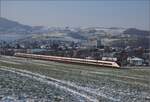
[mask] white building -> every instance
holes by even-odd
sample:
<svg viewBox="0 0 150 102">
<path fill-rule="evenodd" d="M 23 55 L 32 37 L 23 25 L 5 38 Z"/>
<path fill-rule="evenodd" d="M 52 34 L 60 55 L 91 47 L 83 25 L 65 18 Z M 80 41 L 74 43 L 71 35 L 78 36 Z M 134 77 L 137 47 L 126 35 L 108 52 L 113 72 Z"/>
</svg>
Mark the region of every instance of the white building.
<svg viewBox="0 0 150 102">
<path fill-rule="evenodd" d="M 126 60 L 132 65 L 143 65 L 144 60 L 140 58 L 136 57 L 132 57 L 134 58 L 130 57 Z"/>
<path fill-rule="evenodd" d="M 107 61 L 117 61 L 117 58 L 115 57 L 102 57 L 102 60 Z"/>
<path fill-rule="evenodd" d="M 93 38 L 89 38 L 87 44 L 86 45 L 90 48 L 99 48 L 101 45 L 101 40 L 96 38 L 97 37 L 91 37 Z"/>
</svg>

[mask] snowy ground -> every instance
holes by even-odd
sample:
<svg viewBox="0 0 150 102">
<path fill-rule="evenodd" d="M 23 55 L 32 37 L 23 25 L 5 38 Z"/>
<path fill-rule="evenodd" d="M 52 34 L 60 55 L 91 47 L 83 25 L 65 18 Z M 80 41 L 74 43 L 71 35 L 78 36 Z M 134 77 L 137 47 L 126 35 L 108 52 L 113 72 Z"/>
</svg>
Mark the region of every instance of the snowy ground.
<svg viewBox="0 0 150 102">
<path fill-rule="evenodd" d="M 22 102 L 117 102 L 115 101 L 122 102 L 150 102 L 150 68 L 126 69 L 119 69 L 105 68 L 89 66 L 69 64 L 60 63 L 48 61 L 35 60 L 31 59 L 19 58 L 6 56 L 2 56 L 0 59 L 0 102 L 17 102 L 15 101 Z"/>
</svg>

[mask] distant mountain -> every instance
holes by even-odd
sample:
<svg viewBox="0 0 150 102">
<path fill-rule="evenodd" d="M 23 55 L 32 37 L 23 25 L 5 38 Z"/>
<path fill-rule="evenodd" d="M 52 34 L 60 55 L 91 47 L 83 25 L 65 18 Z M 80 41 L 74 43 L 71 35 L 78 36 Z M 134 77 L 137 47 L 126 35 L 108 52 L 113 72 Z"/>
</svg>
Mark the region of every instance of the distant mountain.
<svg viewBox="0 0 150 102">
<path fill-rule="evenodd" d="M 0 34 L 25 34 L 33 32 L 32 31 L 32 27 L 27 25 L 24 25 L 14 21 L 9 20 L 5 18 L 0 17 Z"/>
<path fill-rule="evenodd" d="M 142 36 L 150 36 L 150 31 L 141 30 L 134 28 L 130 28 L 126 30 L 122 33 L 125 34 L 133 35 Z"/>
<path fill-rule="evenodd" d="M 106 28 L 104 27 L 97 27 L 79 28 L 71 28 L 67 27 L 63 28 L 57 27 L 50 27 L 52 28 L 41 26 L 30 26 L 21 24 L 15 21 L 9 20 L 5 18 L 0 17 L 0 40 L 10 40 L 25 39 L 29 40 L 30 37 L 32 42 L 33 39 L 39 40 L 42 39 L 47 40 L 51 39 L 73 41 L 77 41 L 86 40 L 94 36 L 97 37 L 101 38 L 113 36 L 118 37 L 122 35 L 123 34 L 129 35 L 144 36 L 148 36 L 150 35 L 150 31 L 138 30 L 140 29 L 133 28 L 125 29 L 127 28 L 115 27 Z"/>
</svg>

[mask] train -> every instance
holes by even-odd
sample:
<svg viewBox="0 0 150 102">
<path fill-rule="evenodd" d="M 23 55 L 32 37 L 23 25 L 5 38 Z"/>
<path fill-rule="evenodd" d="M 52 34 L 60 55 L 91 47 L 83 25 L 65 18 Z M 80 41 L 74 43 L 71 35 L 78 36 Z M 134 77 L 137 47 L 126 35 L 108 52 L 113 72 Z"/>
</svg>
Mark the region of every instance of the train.
<svg viewBox="0 0 150 102">
<path fill-rule="evenodd" d="M 72 63 L 81 64 L 92 65 L 104 67 L 121 68 L 120 67 L 116 62 L 108 61 L 96 60 L 84 59 L 76 58 L 62 57 L 56 56 L 44 55 L 34 54 L 20 53 L 15 53 L 14 56 L 17 57 L 29 58 L 36 59 L 44 60 L 53 61 L 67 63 Z"/>
</svg>

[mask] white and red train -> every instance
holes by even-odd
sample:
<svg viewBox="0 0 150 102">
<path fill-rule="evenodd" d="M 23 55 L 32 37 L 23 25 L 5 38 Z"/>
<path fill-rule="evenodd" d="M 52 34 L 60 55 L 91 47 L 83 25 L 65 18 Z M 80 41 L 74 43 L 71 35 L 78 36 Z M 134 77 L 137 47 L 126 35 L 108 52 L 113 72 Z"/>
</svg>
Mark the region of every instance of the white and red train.
<svg viewBox="0 0 150 102">
<path fill-rule="evenodd" d="M 19 53 L 15 53 L 14 56 L 19 57 L 30 58 L 43 60 L 47 60 L 60 62 L 71 63 L 83 64 L 94 65 L 98 66 L 109 67 L 120 68 L 120 66 L 115 62 L 109 61 L 95 60 L 84 59 L 76 58 L 62 57 L 55 56 L 43 55 L 33 54 Z"/>
</svg>

